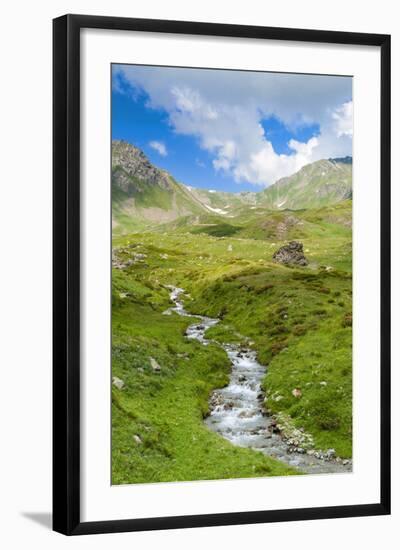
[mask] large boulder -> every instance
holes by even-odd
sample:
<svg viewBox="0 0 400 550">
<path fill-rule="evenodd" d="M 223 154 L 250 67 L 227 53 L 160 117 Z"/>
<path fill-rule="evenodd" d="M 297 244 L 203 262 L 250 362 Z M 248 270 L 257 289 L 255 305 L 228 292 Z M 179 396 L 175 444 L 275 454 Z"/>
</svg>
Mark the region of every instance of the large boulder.
<svg viewBox="0 0 400 550">
<path fill-rule="evenodd" d="M 303 243 L 296 241 L 292 241 L 278 249 L 273 255 L 273 260 L 282 264 L 289 265 L 306 266 L 308 262 L 303 252 Z"/>
</svg>

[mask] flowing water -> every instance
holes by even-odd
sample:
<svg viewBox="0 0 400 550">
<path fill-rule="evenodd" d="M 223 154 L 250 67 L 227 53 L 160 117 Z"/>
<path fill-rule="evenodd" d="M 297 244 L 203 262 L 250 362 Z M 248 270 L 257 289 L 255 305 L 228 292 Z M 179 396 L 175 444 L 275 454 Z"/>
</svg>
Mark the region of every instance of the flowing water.
<svg viewBox="0 0 400 550">
<path fill-rule="evenodd" d="M 279 433 L 274 432 L 274 419 L 266 413 L 263 404 L 264 395 L 261 388 L 261 383 L 266 371 L 266 367 L 258 363 L 256 354 L 253 350 L 247 349 L 231 344 L 220 344 L 226 352 L 232 364 L 232 368 L 229 383 L 226 387 L 213 391 L 210 400 L 210 414 L 205 420 L 206 425 L 211 429 L 236 445 L 260 451 L 267 455 L 282 461 L 291 466 L 309 474 L 352 472 L 352 462 L 332 459 L 318 458 L 303 452 L 293 452 Z M 210 341 L 204 336 L 207 330 L 218 323 L 219 319 L 187 313 L 180 296 L 185 291 L 180 288 L 169 286 L 171 300 L 175 305 L 164 313 L 175 312 L 180 315 L 196 318 L 197 322 L 187 328 L 186 334 L 187 338 L 196 340 L 206 346 Z"/>
</svg>

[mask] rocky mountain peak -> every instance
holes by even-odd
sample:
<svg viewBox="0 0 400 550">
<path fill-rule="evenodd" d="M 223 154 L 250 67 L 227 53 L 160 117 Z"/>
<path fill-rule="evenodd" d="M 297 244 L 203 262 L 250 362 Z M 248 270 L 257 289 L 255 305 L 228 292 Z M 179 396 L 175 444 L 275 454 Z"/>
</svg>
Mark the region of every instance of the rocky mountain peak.
<svg viewBox="0 0 400 550">
<path fill-rule="evenodd" d="M 127 142 L 118 140 L 112 141 L 112 162 L 113 180 L 119 188 L 128 193 L 133 186 L 135 191 L 141 191 L 141 186 L 134 183 L 144 182 L 148 185 L 160 186 L 165 189 L 170 188 L 170 177 L 166 172 L 152 165 L 147 157 L 141 150 Z"/>
</svg>

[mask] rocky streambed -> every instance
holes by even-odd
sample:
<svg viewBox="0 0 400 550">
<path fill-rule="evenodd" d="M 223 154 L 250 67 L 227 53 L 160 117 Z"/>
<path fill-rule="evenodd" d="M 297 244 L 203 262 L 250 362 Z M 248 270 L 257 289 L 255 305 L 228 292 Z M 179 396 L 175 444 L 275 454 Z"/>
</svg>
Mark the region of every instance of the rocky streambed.
<svg viewBox="0 0 400 550">
<path fill-rule="evenodd" d="M 301 433 L 299 432 L 300 442 L 293 443 L 293 439 L 284 438 L 275 419 L 267 413 L 263 405 L 264 395 L 260 386 L 267 368 L 260 364 L 254 351 L 231 344 L 220 344 L 226 352 L 232 365 L 229 383 L 226 387 L 213 391 L 210 400 L 210 414 L 204 421 L 209 428 L 236 445 L 260 451 L 308 474 L 335 473 L 352 472 L 352 463 L 348 460 L 344 461 L 335 457 L 333 452 L 323 453 L 310 449 L 301 448 Z M 185 309 L 181 297 L 184 292 L 181 288 L 169 286 L 171 301 L 175 304 L 164 313 L 169 314 L 174 312 L 180 315 L 194 317 L 198 321 L 188 327 L 186 333 L 187 338 L 196 340 L 207 346 L 210 341 L 206 337 L 206 331 L 220 321 L 206 316 L 189 314 Z"/>
</svg>

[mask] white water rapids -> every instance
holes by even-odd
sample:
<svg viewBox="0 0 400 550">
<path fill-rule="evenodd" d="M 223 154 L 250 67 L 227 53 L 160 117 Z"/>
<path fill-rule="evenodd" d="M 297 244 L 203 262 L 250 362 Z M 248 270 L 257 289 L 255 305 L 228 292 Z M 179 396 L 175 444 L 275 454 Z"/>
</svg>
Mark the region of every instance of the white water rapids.
<svg viewBox="0 0 400 550">
<path fill-rule="evenodd" d="M 273 431 L 274 421 L 267 413 L 263 405 L 264 395 L 261 388 L 261 383 L 266 371 L 266 367 L 257 362 L 256 354 L 253 350 L 247 349 L 231 344 L 219 344 L 226 352 L 231 362 L 232 366 L 229 383 L 225 388 L 213 390 L 210 400 L 210 415 L 204 420 L 208 427 L 226 439 L 236 445 L 260 451 L 269 456 L 280 460 L 293 467 L 310 474 L 352 472 L 352 462 L 332 459 L 322 459 L 306 453 L 290 452 L 289 447 L 280 434 Z M 187 338 L 196 340 L 204 345 L 208 345 L 210 341 L 204 336 L 207 330 L 218 323 L 219 319 L 188 313 L 184 308 L 181 296 L 184 290 L 180 288 L 169 286 L 171 300 L 175 305 L 164 313 L 174 312 L 182 316 L 196 318 L 197 322 L 188 327 L 186 333 Z"/>
</svg>

